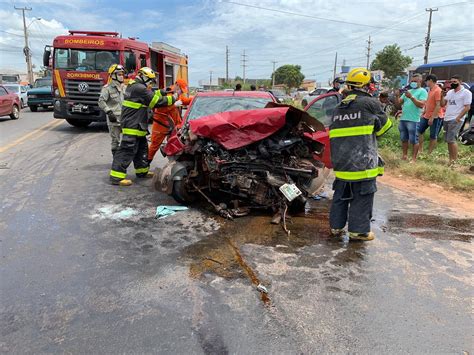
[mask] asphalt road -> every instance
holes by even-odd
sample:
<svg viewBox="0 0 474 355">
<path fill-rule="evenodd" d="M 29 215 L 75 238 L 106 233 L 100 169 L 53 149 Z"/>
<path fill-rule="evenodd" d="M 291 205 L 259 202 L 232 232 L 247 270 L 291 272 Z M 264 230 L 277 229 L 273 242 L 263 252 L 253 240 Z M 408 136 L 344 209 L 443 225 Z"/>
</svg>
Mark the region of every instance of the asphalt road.
<svg viewBox="0 0 474 355">
<path fill-rule="evenodd" d="M 202 205 L 160 220 L 153 217 L 157 205 L 176 204 L 171 198 L 151 191 L 149 181 L 140 181 L 127 189 L 107 184 L 111 159 L 108 134 L 104 125 L 93 125 L 86 129 L 73 128 L 63 121 L 53 120 L 51 111 L 31 113 L 27 108 L 18 122 L 0 118 L 0 351 L 7 353 L 161 353 L 165 354 L 370 353 L 473 353 L 471 306 L 473 220 L 455 215 L 445 208 L 379 184 L 374 219 L 375 241 L 363 244 L 329 240 L 327 229 L 328 200 L 311 201 L 305 214 L 292 217 L 289 237 L 265 215 L 249 216 L 229 223 L 214 215 Z M 269 292 L 263 296 L 256 288 L 260 282 Z"/>
</svg>

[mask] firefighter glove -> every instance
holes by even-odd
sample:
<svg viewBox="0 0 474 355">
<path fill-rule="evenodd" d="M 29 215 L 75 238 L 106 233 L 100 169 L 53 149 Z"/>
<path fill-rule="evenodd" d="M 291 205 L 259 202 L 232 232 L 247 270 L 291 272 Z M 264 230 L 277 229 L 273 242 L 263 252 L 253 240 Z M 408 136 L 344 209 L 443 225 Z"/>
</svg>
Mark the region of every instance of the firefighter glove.
<svg viewBox="0 0 474 355">
<path fill-rule="evenodd" d="M 183 104 L 181 100 L 176 101 L 174 104 L 176 107 L 179 107 L 183 105 Z"/>
<path fill-rule="evenodd" d="M 116 116 L 115 115 L 112 111 L 108 111 L 107 114 L 108 117 L 110 122 L 115 123 L 118 121 Z"/>
</svg>

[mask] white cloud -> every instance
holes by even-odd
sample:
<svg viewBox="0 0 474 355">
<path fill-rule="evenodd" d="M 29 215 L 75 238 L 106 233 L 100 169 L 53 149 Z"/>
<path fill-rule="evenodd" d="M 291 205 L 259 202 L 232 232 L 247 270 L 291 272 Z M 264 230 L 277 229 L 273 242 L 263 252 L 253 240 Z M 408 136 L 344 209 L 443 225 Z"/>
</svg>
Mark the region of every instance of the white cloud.
<svg viewBox="0 0 474 355">
<path fill-rule="evenodd" d="M 272 60 L 278 61 L 277 66 L 285 64 L 301 64 L 305 76 L 325 80 L 331 76 L 335 52 L 338 51 L 338 67 L 345 58 L 347 65 L 365 65 L 366 41 L 370 33 L 372 42 L 372 57 L 387 44 L 398 43 L 407 54 L 415 57 L 415 64 L 422 64 L 423 47 L 410 48 L 424 43 L 428 19 L 425 8 L 439 6 L 439 11 L 433 14 L 432 43 L 429 56 L 435 60 L 461 57 L 463 50 L 466 55 L 473 53 L 474 32 L 473 3 L 449 6 L 443 5 L 464 0 L 421 0 L 333 2 L 325 0 L 232 0 L 236 2 L 306 15 L 391 28 L 383 29 L 352 25 L 246 7 L 220 1 L 206 0 L 178 3 L 142 1 L 131 13 L 129 2 L 108 3 L 88 0 L 47 0 L 31 0 L 27 3 L 35 10 L 28 13 L 27 24 L 35 16 L 44 18 L 30 25 L 31 44 L 35 65 L 40 65 L 44 45 L 51 43 L 54 36 L 67 33 L 68 29 L 103 30 L 120 32 L 127 36 L 138 36 L 145 42 L 164 41 L 181 49 L 189 55 L 191 84 L 196 84 L 198 80 L 208 78 L 211 69 L 214 77 L 225 75 L 225 46 L 229 45 L 230 53 L 229 77 L 242 76 L 241 55 L 245 48 L 248 58 L 247 77 L 258 78 L 269 78 L 272 71 Z M 24 57 L 21 51 L 23 47 L 23 24 L 19 11 L 14 10 L 13 8 L 0 10 L 0 68 L 11 67 L 25 69 Z"/>
</svg>

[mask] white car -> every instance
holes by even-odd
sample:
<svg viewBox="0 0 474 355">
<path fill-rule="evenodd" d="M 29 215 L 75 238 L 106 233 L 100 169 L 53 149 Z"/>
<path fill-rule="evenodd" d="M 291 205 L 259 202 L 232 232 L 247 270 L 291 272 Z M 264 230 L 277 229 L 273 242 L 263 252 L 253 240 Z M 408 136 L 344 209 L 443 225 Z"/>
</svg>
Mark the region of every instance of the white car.
<svg viewBox="0 0 474 355">
<path fill-rule="evenodd" d="M 3 85 L 9 92 L 17 94 L 20 99 L 21 108 L 23 108 L 27 106 L 28 97 L 27 95 L 27 91 L 29 87 L 18 84 L 11 83 L 9 84 L 3 84 Z"/>
<path fill-rule="evenodd" d="M 303 108 L 307 106 L 312 100 L 318 96 L 319 96 L 328 92 L 332 87 L 320 87 L 315 89 L 307 95 L 302 98 L 302 104 Z"/>
</svg>

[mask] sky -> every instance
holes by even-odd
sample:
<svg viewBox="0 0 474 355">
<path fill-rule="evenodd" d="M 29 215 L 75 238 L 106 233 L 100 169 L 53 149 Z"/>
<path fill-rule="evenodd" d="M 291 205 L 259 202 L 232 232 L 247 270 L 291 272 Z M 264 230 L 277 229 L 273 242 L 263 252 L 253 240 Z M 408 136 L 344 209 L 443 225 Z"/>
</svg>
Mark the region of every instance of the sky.
<svg viewBox="0 0 474 355">
<path fill-rule="evenodd" d="M 397 43 L 405 55 L 412 56 L 414 66 L 423 64 L 424 46 L 429 14 L 425 8 L 439 8 L 433 15 L 431 34 L 430 61 L 438 61 L 459 58 L 466 55 L 474 55 L 474 0 L 399 0 L 395 1 L 263 0 L 221 0 L 163 1 L 118 0 L 114 1 L 88 0 L 0 0 L 0 69 L 11 69 L 26 72 L 25 59 L 22 50 L 24 44 L 22 12 L 13 7 L 30 7 L 33 11 L 25 11 L 34 65 L 41 66 L 43 49 L 46 44 L 51 44 L 54 37 L 70 30 L 99 30 L 120 32 L 125 37 L 136 37 L 145 42 L 159 41 L 168 43 L 179 48 L 189 56 L 189 72 L 191 85 L 196 86 L 200 80 L 209 80 L 211 70 L 213 77 L 225 77 L 225 51 L 229 48 L 229 77 L 243 76 L 242 61 L 245 57 L 246 78 L 270 78 L 273 68 L 272 61 L 276 61 L 276 68 L 285 64 L 299 64 L 306 78 L 324 82 L 332 76 L 335 54 L 338 53 L 338 70 L 343 63 L 351 67 L 366 66 L 367 40 L 371 37 L 371 61 L 385 45 Z"/>
</svg>

